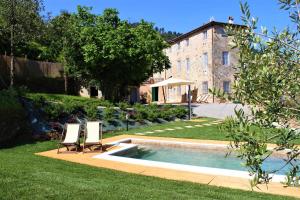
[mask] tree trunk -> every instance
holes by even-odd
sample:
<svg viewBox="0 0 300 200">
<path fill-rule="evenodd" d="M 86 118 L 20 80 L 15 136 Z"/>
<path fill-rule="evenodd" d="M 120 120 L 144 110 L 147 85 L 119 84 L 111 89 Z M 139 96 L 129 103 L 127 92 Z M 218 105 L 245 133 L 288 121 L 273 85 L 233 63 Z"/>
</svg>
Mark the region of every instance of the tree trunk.
<svg viewBox="0 0 300 200">
<path fill-rule="evenodd" d="M 64 72 L 64 86 L 65 94 L 68 94 L 68 77 L 66 72 Z"/>
<path fill-rule="evenodd" d="M 14 36 L 14 29 L 12 24 L 11 29 L 11 42 L 10 40 L 11 46 L 11 53 L 10 68 L 10 87 L 13 87 L 14 83 L 14 67 L 15 69 L 14 64 L 14 42 L 13 44 Z"/>
<path fill-rule="evenodd" d="M 10 42 L 11 54 L 10 71 L 10 87 L 13 87 L 14 83 L 14 67 L 15 69 L 14 64 L 15 64 L 14 61 L 14 33 L 15 17 L 15 0 L 12 0 L 11 3 L 11 29 Z"/>
</svg>

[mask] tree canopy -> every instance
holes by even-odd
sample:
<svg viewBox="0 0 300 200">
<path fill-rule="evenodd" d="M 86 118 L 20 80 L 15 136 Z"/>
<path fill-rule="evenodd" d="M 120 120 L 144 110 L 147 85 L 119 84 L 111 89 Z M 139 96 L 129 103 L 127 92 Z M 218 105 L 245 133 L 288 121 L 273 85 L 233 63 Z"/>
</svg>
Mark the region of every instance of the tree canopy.
<svg viewBox="0 0 300 200">
<path fill-rule="evenodd" d="M 11 28 L 13 28 L 13 40 L 15 48 L 14 49 L 16 55 L 26 55 L 29 53 L 24 53 L 30 51 L 30 46 L 33 41 L 39 40 L 41 35 L 40 31 L 43 30 L 44 21 L 40 15 L 40 12 L 43 8 L 43 4 L 42 0 L 1 0 L 0 3 L 0 53 L 5 53 L 10 54 L 11 52 L 10 46 L 11 34 Z"/>
<path fill-rule="evenodd" d="M 75 76 L 85 86 L 93 85 L 98 87 L 102 92 L 105 98 L 115 101 L 120 100 L 126 96 L 129 86 L 137 86 L 147 79 L 154 73 L 159 72 L 170 67 L 168 58 L 163 51 L 168 45 L 158 32 L 154 29 L 153 24 L 143 21 L 140 22 L 135 26 L 119 18 L 117 10 L 113 9 L 106 9 L 102 15 L 96 15 L 91 13 L 91 9 L 86 7 L 78 7 L 78 12 L 71 15 L 67 34 L 65 38 L 64 55 L 69 75 Z"/>
</svg>

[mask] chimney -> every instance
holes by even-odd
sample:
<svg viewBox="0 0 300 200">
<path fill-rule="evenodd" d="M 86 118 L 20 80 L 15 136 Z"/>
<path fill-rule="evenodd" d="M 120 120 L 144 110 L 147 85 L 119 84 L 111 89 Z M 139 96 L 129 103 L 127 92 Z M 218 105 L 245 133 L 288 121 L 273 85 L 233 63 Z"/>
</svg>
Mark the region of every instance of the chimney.
<svg viewBox="0 0 300 200">
<path fill-rule="evenodd" d="M 234 18 L 231 16 L 229 16 L 228 19 L 228 23 L 230 24 L 234 24 Z"/>
</svg>

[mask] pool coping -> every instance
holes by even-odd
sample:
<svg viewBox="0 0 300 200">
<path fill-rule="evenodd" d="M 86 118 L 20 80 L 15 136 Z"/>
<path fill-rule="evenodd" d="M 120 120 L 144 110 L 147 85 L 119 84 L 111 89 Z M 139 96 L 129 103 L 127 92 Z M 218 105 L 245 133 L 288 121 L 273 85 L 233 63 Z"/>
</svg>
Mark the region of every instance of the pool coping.
<svg viewBox="0 0 300 200">
<path fill-rule="evenodd" d="M 150 167 L 155 167 L 183 171 L 195 173 L 205 174 L 217 176 L 222 176 L 242 178 L 250 180 L 253 179 L 253 176 L 250 176 L 248 171 L 235 170 L 218 168 L 210 167 L 196 166 L 184 164 L 180 164 L 160 161 L 155 161 L 139 159 L 118 156 L 112 155 L 118 153 L 134 148 L 138 146 L 137 144 L 126 143 L 132 140 L 160 143 L 161 145 L 165 144 L 166 145 L 170 145 L 175 144 L 185 146 L 192 148 L 195 148 L 195 146 L 200 146 L 221 147 L 225 148 L 229 145 L 221 144 L 199 143 L 190 142 L 172 141 L 163 141 L 156 139 L 146 139 L 127 137 L 129 138 L 122 139 L 108 144 L 119 147 L 119 148 L 93 156 L 93 158 L 101 159 L 125 163 Z M 276 182 L 280 183 L 285 181 L 286 176 L 282 175 L 270 174 L 271 178 L 272 176 L 271 182 Z"/>
<path fill-rule="evenodd" d="M 171 169 L 167 169 L 159 167 L 141 166 L 143 165 L 125 163 L 117 161 L 93 158 L 95 156 L 99 155 L 100 152 L 82 153 L 65 153 L 57 154 L 57 149 L 36 153 L 36 155 L 82 164 L 89 165 L 94 167 L 105 168 L 124 172 L 167 179 L 181 181 L 185 181 L 216 186 L 225 187 L 236 189 L 240 189 L 249 191 L 253 190 L 259 192 L 296 197 L 300 198 L 300 192 L 299 188 L 291 187 L 285 187 L 280 183 L 273 182 L 267 185 L 263 184 L 259 185 L 259 188 L 251 188 L 250 184 L 248 179 L 235 177 L 231 177 L 219 175 L 215 175 L 189 172 L 180 170 Z M 201 143 L 225 145 L 229 145 L 229 141 L 204 140 L 194 139 L 173 138 L 145 136 L 129 135 L 121 135 L 103 139 L 103 145 L 110 145 L 119 141 L 130 138 L 141 139 L 151 139 L 163 141 L 171 141 L 184 142 Z M 121 148 L 113 146 L 107 152 Z M 272 148 L 276 145 L 267 145 Z"/>
</svg>

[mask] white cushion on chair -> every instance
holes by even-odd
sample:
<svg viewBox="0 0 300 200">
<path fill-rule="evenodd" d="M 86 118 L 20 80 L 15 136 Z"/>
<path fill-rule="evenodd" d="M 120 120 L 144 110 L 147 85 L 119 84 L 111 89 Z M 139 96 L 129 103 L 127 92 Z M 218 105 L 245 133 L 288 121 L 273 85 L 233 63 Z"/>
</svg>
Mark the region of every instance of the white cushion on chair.
<svg viewBox="0 0 300 200">
<path fill-rule="evenodd" d="M 87 134 L 85 143 L 99 143 L 100 141 L 100 123 L 98 122 L 87 122 L 86 129 L 87 133 L 85 134 Z"/>
<path fill-rule="evenodd" d="M 80 124 L 67 124 L 67 129 L 65 138 L 63 142 L 61 143 L 76 143 L 78 141 L 80 126 Z"/>
</svg>

